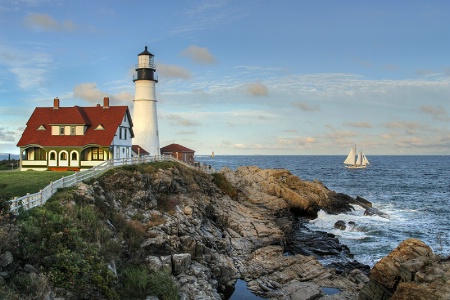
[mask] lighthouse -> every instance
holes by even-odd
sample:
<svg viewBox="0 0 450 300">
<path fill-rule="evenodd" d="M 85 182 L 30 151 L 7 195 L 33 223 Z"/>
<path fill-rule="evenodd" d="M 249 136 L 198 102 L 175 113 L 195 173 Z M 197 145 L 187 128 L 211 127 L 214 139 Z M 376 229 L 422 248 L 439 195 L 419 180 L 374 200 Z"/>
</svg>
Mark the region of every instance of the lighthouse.
<svg viewBox="0 0 450 300">
<path fill-rule="evenodd" d="M 138 63 L 136 66 L 136 73 L 134 76 L 133 81 L 135 84 L 135 96 L 133 102 L 133 128 L 134 134 L 133 145 L 137 146 L 153 155 L 160 155 L 160 150 L 159 137 L 157 115 L 155 86 L 158 81 L 157 77 L 155 77 L 154 55 L 147 50 L 147 45 L 142 53 L 138 54 Z"/>
</svg>

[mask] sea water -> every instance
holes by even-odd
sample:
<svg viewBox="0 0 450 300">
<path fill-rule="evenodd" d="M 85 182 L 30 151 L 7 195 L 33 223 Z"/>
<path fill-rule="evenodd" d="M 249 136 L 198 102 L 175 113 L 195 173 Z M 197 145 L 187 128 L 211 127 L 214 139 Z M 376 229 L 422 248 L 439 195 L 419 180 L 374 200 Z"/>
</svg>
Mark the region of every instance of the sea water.
<svg viewBox="0 0 450 300">
<path fill-rule="evenodd" d="M 284 168 L 304 180 L 319 180 L 331 190 L 354 197 L 359 196 L 371 202 L 374 207 L 388 214 L 388 218 L 377 216 L 364 216 L 364 209 L 355 205 L 355 211 L 345 214 L 329 215 L 321 211 L 316 219 L 307 224 L 310 229 L 325 231 L 335 234 L 343 244 L 347 245 L 357 261 L 371 266 L 398 246 L 400 242 L 408 238 L 418 238 L 431 247 L 435 253 L 446 256 L 450 255 L 450 156 L 369 156 L 370 166 L 365 169 L 346 169 L 343 165 L 346 156 L 274 156 L 256 155 L 254 156 L 231 156 L 197 157 L 196 160 L 209 165 L 217 171 L 226 166 L 234 170 L 240 166 L 257 166 L 261 168 Z M 339 220 L 355 222 L 356 226 L 347 226 L 346 230 L 334 229 L 334 223 Z"/>
</svg>

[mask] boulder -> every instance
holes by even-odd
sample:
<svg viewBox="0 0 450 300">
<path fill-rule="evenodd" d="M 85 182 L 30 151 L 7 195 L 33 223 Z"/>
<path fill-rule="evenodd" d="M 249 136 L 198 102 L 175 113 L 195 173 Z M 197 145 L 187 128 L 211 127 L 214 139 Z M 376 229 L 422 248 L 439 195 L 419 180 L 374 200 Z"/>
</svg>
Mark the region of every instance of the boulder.
<svg viewBox="0 0 450 300">
<path fill-rule="evenodd" d="M 334 224 L 334 228 L 341 229 L 339 230 L 344 230 L 346 229 L 346 225 L 345 221 L 341 220 L 339 220 Z"/>
<path fill-rule="evenodd" d="M 432 252 L 431 248 L 418 239 L 408 239 L 403 242 L 387 256 L 381 259 L 372 269 L 370 273 L 370 281 L 364 286 L 359 295 L 359 300 L 392 299 L 450 299 L 450 288 L 448 284 L 450 281 L 450 262 L 446 261 L 442 261 Z"/>
<path fill-rule="evenodd" d="M 187 253 L 183 253 L 185 254 L 176 254 L 172 255 L 172 272 L 174 275 L 178 275 L 184 272 L 188 269 L 191 262 L 191 255 Z"/>
<path fill-rule="evenodd" d="M 13 256 L 11 252 L 7 251 L 6 252 L 0 255 L 0 267 L 6 267 L 12 263 L 13 261 Z"/>
</svg>

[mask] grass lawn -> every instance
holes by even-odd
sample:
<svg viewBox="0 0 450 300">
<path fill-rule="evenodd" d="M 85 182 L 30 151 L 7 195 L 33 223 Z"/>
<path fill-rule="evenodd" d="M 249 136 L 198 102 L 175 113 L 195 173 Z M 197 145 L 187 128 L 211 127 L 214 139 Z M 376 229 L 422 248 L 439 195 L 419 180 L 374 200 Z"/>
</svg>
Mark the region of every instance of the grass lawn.
<svg viewBox="0 0 450 300">
<path fill-rule="evenodd" d="M 60 179 L 61 177 L 70 175 L 74 173 L 73 171 L 67 172 L 38 171 L 14 171 L 12 172 L 4 171 L 0 173 L 0 200 L 8 200 L 13 198 L 17 196 L 18 197 L 24 196 L 28 193 L 32 194 L 38 192 L 49 184 L 53 181 Z"/>
</svg>

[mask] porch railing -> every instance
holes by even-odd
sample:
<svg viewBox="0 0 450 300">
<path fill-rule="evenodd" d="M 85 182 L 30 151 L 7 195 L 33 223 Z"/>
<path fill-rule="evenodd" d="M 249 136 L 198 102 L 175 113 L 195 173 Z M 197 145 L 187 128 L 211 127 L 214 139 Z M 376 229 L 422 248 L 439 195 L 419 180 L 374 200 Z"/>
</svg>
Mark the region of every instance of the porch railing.
<svg viewBox="0 0 450 300">
<path fill-rule="evenodd" d="M 120 166 L 161 161 L 174 161 L 182 164 L 190 168 L 194 168 L 201 171 L 208 173 L 214 172 L 215 171 L 205 167 L 195 167 L 177 159 L 170 155 L 159 155 L 155 156 L 146 156 L 109 160 L 102 163 L 87 170 L 75 173 L 71 175 L 62 178 L 51 183 L 39 192 L 32 194 L 28 194 L 22 197 L 16 197 L 8 201 L 10 204 L 10 213 L 17 214 L 19 213 L 19 209 L 27 210 L 45 204 L 50 197 L 57 192 L 58 188 L 62 188 L 69 187 L 79 182 L 96 176 L 111 168 Z"/>
</svg>

